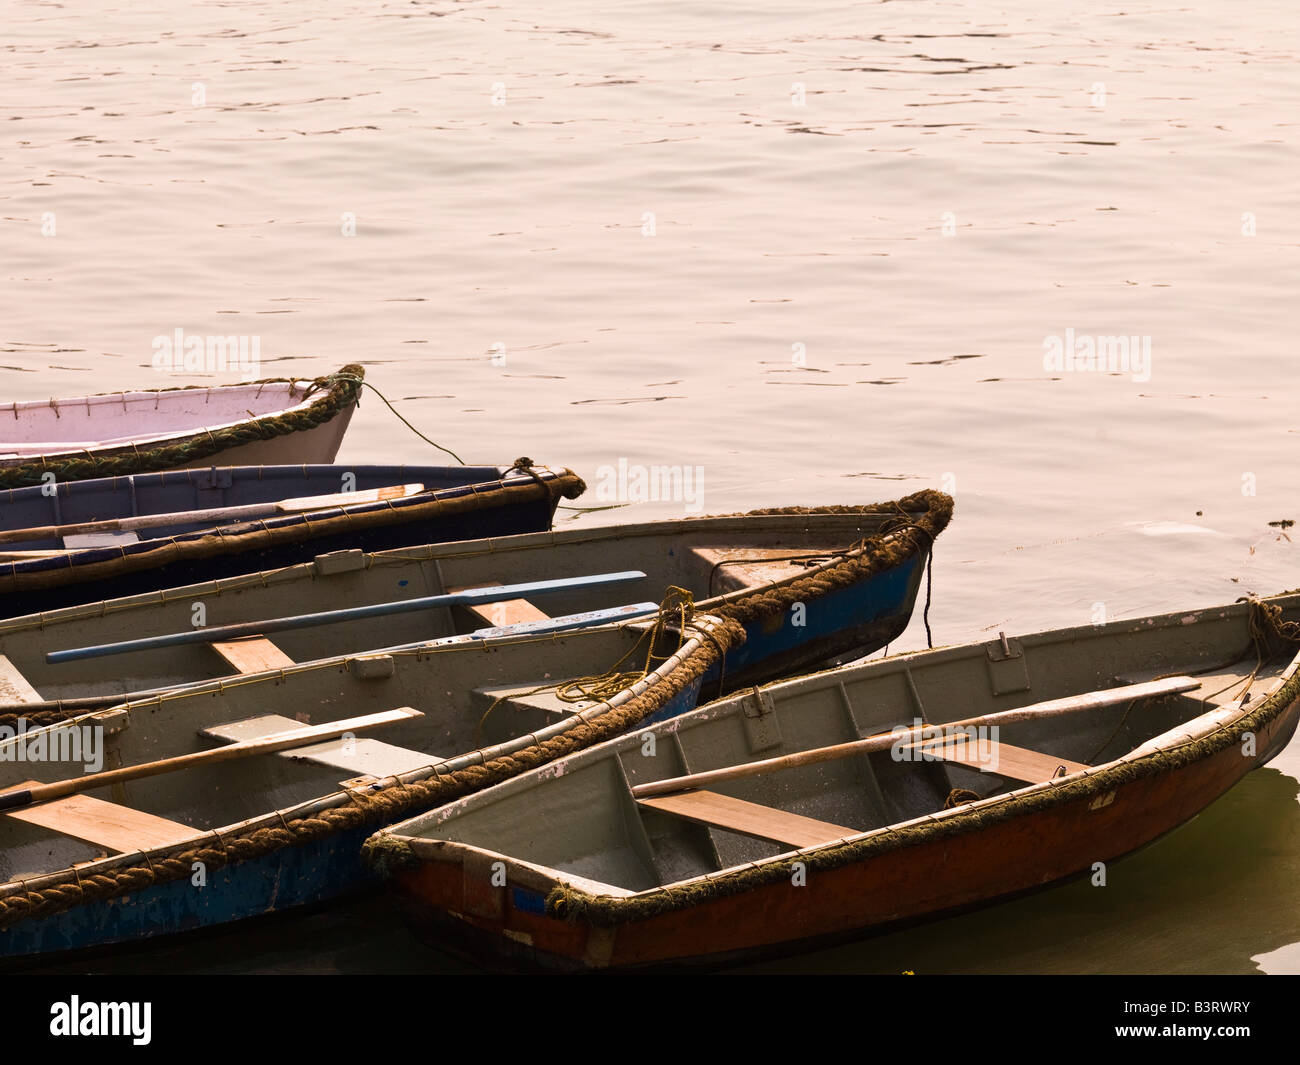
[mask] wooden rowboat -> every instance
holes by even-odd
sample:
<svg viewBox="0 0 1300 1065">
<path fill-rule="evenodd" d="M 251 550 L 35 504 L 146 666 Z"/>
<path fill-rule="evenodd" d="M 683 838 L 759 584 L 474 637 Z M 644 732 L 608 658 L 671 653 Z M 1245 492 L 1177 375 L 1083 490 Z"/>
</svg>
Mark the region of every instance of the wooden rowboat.
<svg viewBox="0 0 1300 1065">
<path fill-rule="evenodd" d="M 460 942 L 492 954 L 574 969 L 643 968 L 694 962 L 715 965 L 842 939 L 969 908 L 1098 870 L 1190 819 L 1285 746 L 1300 719 L 1300 595 L 993 641 L 840 668 L 714 703 L 675 721 L 579 753 L 391 828 L 368 842 L 367 853 L 411 913 L 444 942 Z"/>
<path fill-rule="evenodd" d="M 381 550 L 418 543 L 504 535 L 548 529 L 560 496 L 574 498 L 586 487 L 577 476 L 540 467 L 326 466 L 223 467 L 59 483 L 49 491 L 33 486 L 0 494 L 0 617 L 10 617 L 291 565 L 323 553 L 347 549 Z"/>
<path fill-rule="evenodd" d="M 0 407 L 0 489 L 57 482 L 216 465 L 326 464 L 334 461 L 358 400 L 364 370 L 351 364 L 335 374 L 315 379 L 271 379 L 231 385 L 140 390 L 44 401 L 15 402 Z"/>
<path fill-rule="evenodd" d="M 133 941 L 209 927 L 332 899 L 378 881 L 359 857 L 364 838 L 385 824 L 619 732 L 650 715 L 678 713 L 694 707 L 703 675 L 734 624 L 699 616 L 680 627 L 660 622 L 513 634 L 296 666 L 282 674 L 219 682 L 123 706 L 91 717 L 0 739 L 0 834 L 0 956 L 11 959 Z M 632 670 L 566 702 L 554 689 L 562 678 L 604 674 L 613 667 Z"/>
<path fill-rule="evenodd" d="M 578 529 L 409 548 L 367 555 L 355 549 L 289 567 L 0 621 L 0 724 L 19 716 L 41 724 L 184 684 L 383 647 L 464 635 L 486 626 L 543 621 L 549 616 L 582 614 L 611 605 L 608 587 L 571 582 L 523 603 L 420 605 L 427 598 L 478 586 L 512 584 L 592 572 L 594 559 L 604 571 L 641 571 L 646 576 L 628 588 L 630 597 L 657 600 L 669 585 L 688 590 L 700 612 L 739 619 L 748 635 L 706 679 L 706 691 L 758 682 L 844 654 L 866 654 L 896 638 L 910 618 L 932 539 L 946 524 L 952 500 L 936 492 L 891 503 L 864 507 L 674 520 L 606 528 Z M 327 613 L 323 624 L 265 629 L 266 618 Z M 232 646 L 221 631 L 241 624 L 267 639 Z M 168 634 L 194 634 L 197 624 L 209 635 L 199 643 L 166 640 Z M 408 468 L 393 479 L 418 476 Z M 99 652 L 66 653 L 98 646 Z"/>
</svg>

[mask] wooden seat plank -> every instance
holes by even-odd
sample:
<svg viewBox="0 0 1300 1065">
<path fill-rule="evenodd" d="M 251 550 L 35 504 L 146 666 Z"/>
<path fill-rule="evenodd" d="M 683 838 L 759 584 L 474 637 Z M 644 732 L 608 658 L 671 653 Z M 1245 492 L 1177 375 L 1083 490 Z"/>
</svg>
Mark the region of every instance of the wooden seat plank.
<svg viewBox="0 0 1300 1065">
<path fill-rule="evenodd" d="M 42 698 L 7 656 L 0 654 L 0 704 L 24 704 L 41 702 Z"/>
<path fill-rule="evenodd" d="M 369 738 L 355 738 L 351 740 L 338 739 L 284 753 L 293 760 L 306 761 L 350 772 L 356 775 L 383 778 L 432 766 L 445 760 L 439 757 Z"/>
<path fill-rule="evenodd" d="M 183 841 L 197 834 L 194 828 L 153 815 L 83 794 L 78 794 L 9 812 L 7 816 L 52 830 L 61 834 L 96 845 L 117 853 L 131 853 L 159 848 Z M 24 787 L 38 782 L 30 781 L 13 787 Z"/>
<path fill-rule="evenodd" d="M 807 561 L 790 560 L 791 555 L 808 555 L 808 551 L 801 551 L 785 547 L 726 546 L 722 547 L 695 547 L 690 552 L 710 567 L 709 579 L 711 592 L 718 594 L 753 587 L 762 587 L 807 572 Z M 825 558 L 829 560 L 829 550 Z"/>
<path fill-rule="evenodd" d="M 104 547 L 123 546 L 138 543 L 140 539 L 138 534 L 133 531 L 110 532 L 70 533 L 61 538 L 64 548 L 71 550 L 86 550 Z"/>
<path fill-rule="evenodd" d="M 525 599 L 517 599 L 493 603 L 488 603 L 469 606 L 470 611 L 493 627 L 506 627 L 528 622 L 549 620 L 550 616 Z"/>
<path fill-rule="evenodd" d="M 369 738 L 355 737 L 348 740 L 340 738 L 281 752 L 280 757 L 346 770 L 357 776 L 381 778 L 435 765 L 444 760 L 440 757 Z M 225 724 L 202 730 L 201 735 L 231 742 L 251 740 L 301 727 L 301 723 L 279 715 L 272 714 Z"/>
<path fill-rule="evenodd" d="M 520 598 L 492 603 L 472 604 L 464 608 L 494 627 L 504 627 L 523 623 L 549 620 L 550 616 L 541 610 L 528 600 Z M 453 594 L 480 588 L 502 586 L 505 582 L 499 580 L 492 580 L 486 582 L 449 588 L 448 592 Z"/>
<path fill-rule="evenodd" d="M 572 703 L 560 699 L 556 692 L 553 680 L 540 679 L 525 685 L 514 684 L 503 687 L 474 689 L 474 695 L 481 697 L 484 708 L 501 703 L 503 707 L 508 705 L 516 709 L 526 708 L 554 714 L 574 714 L 594 704 L 595 699 Z"/>
<path fill-rule="evenodd" d="M 261 636 L 254 636 L 228 641 L 215 641 L 209 645 L 233 668 L 240 674 L 251 674 L 290 667 L 296 664 L 269 639 Z"/>
<path fill-rule="evenodd" d="M 797 848 L 816 846 L 860 834 L 860 830 L 836 825 L 713 792 L 698 790 L 638 800 L 638 805 L 661 811 L 690 821 Z"/>
<path fill-rule="evenodd" d="M 923 741 L 905 746 L 936 759 L 991 775 L 1028 783 L 1038 783 L 1090 768 L 1084 764 L 999 742 L 968 740 L 963 741 L 961 737 L 948 737 L 947 739 Z"/>
</svg>

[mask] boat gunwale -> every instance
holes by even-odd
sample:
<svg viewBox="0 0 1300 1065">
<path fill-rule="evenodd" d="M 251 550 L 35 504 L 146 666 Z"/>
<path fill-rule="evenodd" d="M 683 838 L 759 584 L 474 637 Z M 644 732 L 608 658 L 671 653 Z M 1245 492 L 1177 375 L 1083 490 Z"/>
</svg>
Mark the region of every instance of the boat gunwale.
<svg viewBox="0 0 1300 1065">
<path fill-rule="evenodd" d="M 698 531 L 702 522 L 709 525 L 708 532 L 776 528 L 786 524 L 808 528 L 808 519 L 819 519 L 816 524 L 832 526 L 840 522 L 847 523 L 863 516 L 820 512 L 798 515 L 745 515 L 707 516 L 644 522 L 629 526 L 609 525 L 519 534 L 364 552 L 360 569 L 368 570 L 384 566 L 483 557 L 615 539 L 621 540 Z M 266 586 L 271 582 L 291 584 L 301 579 L 327 580 L 336 574 L 319 574 L 312 560 L 288 566 L 111 599 L 0 619 L 0 637 L 65 621 L 94 619 L 207 595 L 217 597 L 225 593 Z M 861 557 L 862 548 L 768 584 L 741 588 L 697 601 L 695 607 L 701 613 L 754 592 L 755 588 L 778 588 L 797 580 L 816 575 L 848 558 Z M 895 539 L 903 533 L 902 529 L 883 534 L 875 545 Z"/>
<path fill-rule="evenodd" d="M 336 504 L 316 510 L 233 522 L 225 525 L 213 525 L 189 532 L 140 540 L 135 543 L 57 551 L 44 558 L 0 562 L 0 580 L 14 580 L 28 576 L 71 575 L 80 568 L 118 561 L 146 560 L 149 554 L 172 547 L 182 548 L 200 545 L 207 539 L 227 544 L 248 540 L 260 533 L 274 533 L 340 518 L 363 518 L 394 513 L 404 516 L 420 507 L 436 506 L 468 497 L 480 498 L 515 489 L 539 486 L 551 491 L 551 484 L 572 475 L 570 471 L 557 472 L 547 467 L 534 467 L 537 477 L 522 475 L 425 492 L 401 498 L 350 504 Z M 11 588 L 5 594 L 13 594 L 27 589 Z M 59 585 L 74 584 L 75 580 L 60 580 Z"/>
</svg>

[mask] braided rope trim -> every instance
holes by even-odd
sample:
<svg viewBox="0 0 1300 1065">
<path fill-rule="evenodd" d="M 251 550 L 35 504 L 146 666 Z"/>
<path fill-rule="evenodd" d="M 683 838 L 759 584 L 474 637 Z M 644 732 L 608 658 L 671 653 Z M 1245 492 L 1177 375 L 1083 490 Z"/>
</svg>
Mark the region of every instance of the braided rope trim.
<svg viewBox="0 0 1300 1065">
<path fill-rule="evenodd" d="M 42 484 L 43 474 L 54 473 L 57 481 L 73 481 L 160 471 L 191 464 L 238 446 L 311 429 L 329 422 L 343 410 L 357 404 L 365 371 L 359 364 L 349 364 L 336 373 L 307 381 L 306 396 L 319 389 L 323 393 L 306 407 L 265 416 L 214 430 L 198 429 L 192 437 L 151 448 L 141 449 L 129 444 L 101 452 L 87 452 L 58 459 L 41 458 L 0 468 L 0 489 L 16 488 Z M 297 383 L 298 379 L 270 378 L 230 387 L 246 387 L 257 384 Z M 164 393 L 207 388 L 214 386 L 181 386 L 174 388 L 148 390 Z"/>
<path fill-rule="evenodd" d="M 513 484 L 498 481 L 455 496 L 421 501 L 417 497 L 358 507 L 320 517 L 315 513 L 283 516 L 115 548 L 108 558 L 74 565 L 68 553 L 37 561 L 8 563 L 6 573 L 0 573 L 0 594 L 15 594 L 115 577 L 179 562 L 259 551 L 327 536 L 356 534 L 372 528 L 426 522 L 455 515 L 519 505 L 538 500 L 546 501 L 553 509 L 560 497 L 574 499 L 587 489 L 584 481 L 568 469 L 552 477 Z"/>
<path fill-rule="evenodd" d="M 893 502 L 860 506 L 796 507 L 750 511 L 746 516 L 820 514 L 897 515 L 897 522 L 887 522 L 884 527 L 838 561 L 791 581 L 743 593 L 728 601 L 708 607 L 709 613 L 749 624 L 782 614 L 796 603 L 806 603 L 861 582 L 889 569 L 897 567 L 913 557 L 923 557 L 952 519 L 954 502 L 950 496 L 934 490 L 925 490 Z"/>
<path fill-rule="evenodd" d="M 121 897 L 151 886 L 190 878 L 194 862 L 203 862 L 210 870 L 264 857 L 276 851 L 356 829 L 376 829 L 432 809 L 618 735 L 656 713 L 701 678 L 725 652 L 745 642 L 744 629 L 734 622 L 721 621 L 672 672 L 623 705 L 590 717 L 576 716 L 566 730 L 532 745 L 478 764 L 408 782 L 393 779 L 368 793 L 340 792 L 321 801 L 336 801 L 340 804 L 287 820 L 281 815 L 275 826 L 257 827 L 181 844 L 179 849 L 142 854 L 138 863 L 98 872 L 72 868 L 42 879 L 41 887 L 0 895 L 0 931 L 22 921 L 48 917 L 84 905 Z"/>
<path fill-rule="evenodd" d="M 924 491 L 895 502 L 853 507 L 791 508 L 750 512 L 759 515 L 792 515 L 826 513 L 877 515 L 882 513 L 903 515 L 922 535 L 899 539 L 882 530 L 867 540 L 863 546 L 835 562 L 785 583 L 717 597 L 701 608 L 714 616 L 729 618 L 746 626 L 783 613 L 796 602 L 807 602 L 865 580 L 889 568 L 900 565 L 917 552 L 928 549 L 930 543 L 947 525 L 952 518 L 953 500 L 940 492 Z M 20 717 L 33 727 L 57 723 L 89 712 L 86 707 L 74 705 L 65 708 L 53 707 L 45 710 L 0 714 L 0 726 L 17 727 Z M 586 485 L 568 470 L 551 483 L 553 492 L 571 499 L 579 497 Z M 115 576 L 128 570 L 121 568 L 122 559 L 113 558 L 106 573 L 92 574 L 84 567 L 77 571 L 79 581 L 98 575 Z M 532 464 L 520 459 L 515 469 L 530 469 Z M 0 575 L 0 594 L 6 589 L 6 575 Z M 37 587 L 55 586 L 55 581 L 41 582 Z M 314 530 L 320 531 L 321 523 L 314 523 Z M 920 513 L 913 523 L 910 514 Z M 164 562 L 177 560 L 169 556 Z"/>
</svg>

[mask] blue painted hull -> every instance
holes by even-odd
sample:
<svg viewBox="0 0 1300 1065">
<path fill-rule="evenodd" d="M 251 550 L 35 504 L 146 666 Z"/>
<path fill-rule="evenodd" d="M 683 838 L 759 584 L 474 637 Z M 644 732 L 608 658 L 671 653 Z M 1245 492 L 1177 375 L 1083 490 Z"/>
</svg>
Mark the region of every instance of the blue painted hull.
<svg viewBox="0 0 1300 1065">
<path fill-rule="evenodd" d="M 704 677 L 705 689 L 711 699 L 721 692 L 762 683 L 805 670 L 838 655 L 866 655 L 882 648 L 899 636 L 909 623 L 926 560 L 923 555 L 880 573 L 859 584 L 844 587 L 807 604 L 799 625 L 792 611 L 772 626 L 754 622 L 746 626 L 746 643 L 726 656 L 725 671 L 716 666 Z"/>
<path fill-rule="evenodd" d="M 123 551 L 131 555 L 169 537 L 182 542 L 202 537 L 202 527 L 189 524 L 151 528 L 148 541 L 126 547 L 85 549 L 48 558 L 6 564 L 3 576 L 23 577 L 22 591 L 0 586 L 0 619 L 294 565 L 332 551 L 356 549 L 372 552 L 423 544 L 504 536 L 549 530 L 557 500 L 540 495 L 528 501 L 489 505 L 457 513 L 439 513 L 417 520 L 398 520 L 401 508 L 393 508 L 393 520 L 329 533 L 308 521 L 309 515 L 287 515 L 266 520 L 278 528 L 293 528 L 292 539 L 267 547 L 258 535 L 227 534 L 222 553 L 167 561 L 97 579 L 65 580 L 66 570 L 114 560 Z M 344 472 L 354 473 L 356 491 L 419 482 L 441 499 L 481 493 L 487 485 L 497 483 L 504 471 L 491 467 L 312 466 L 287 468 L 237 467 L 213 471 L 195 470 L 60 484 L 56 495 L 46 498 L 40 488 L 23 488 L 0 494 L 0 528 L 15 529 L 155 513 L 260 503 L 295 496 L 338 493 Z M 60 541 L 48 540 L 5 545 L 8 550 L 59 548 Z"/>
</svg>

